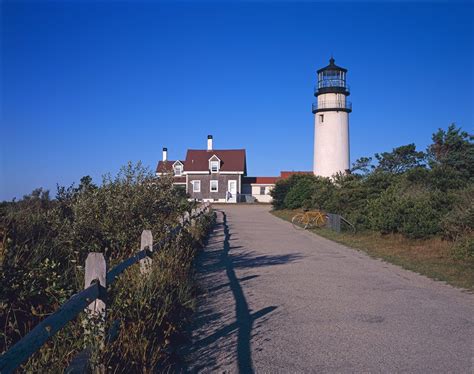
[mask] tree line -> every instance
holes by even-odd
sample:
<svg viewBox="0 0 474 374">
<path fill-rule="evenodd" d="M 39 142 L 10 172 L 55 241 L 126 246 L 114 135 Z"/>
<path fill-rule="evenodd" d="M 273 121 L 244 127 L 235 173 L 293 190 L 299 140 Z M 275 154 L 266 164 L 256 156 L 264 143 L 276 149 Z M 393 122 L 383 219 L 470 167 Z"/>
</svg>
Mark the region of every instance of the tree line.
<svg viewBox="0 0 474 374">
<path fill-rule="evenodd" d="M 452 123 L 446 130 L 440 129 L 432 135 L 432 142 L 425 151 L 417 150 L 415 144 L 404 145 L 387 152 L 377 153 L 372 157 L 363 157 L 355 161 L 348 173 L 339 173 L 330 179 L 311 175 L 294 175 L 287 179 L 278 181 L 272 193 L 274 209 L 317 209 L 342 215 L 354 223 L 359 229 L 376 231 L 382 234 L 396 233 L 412 239 L 424 239 L 435 236 L 440 236 L 455 243 L 455 255 L 461 257 L 474 257 L 473 228 L 474 224 L 474 137 Z"/>
</svg>

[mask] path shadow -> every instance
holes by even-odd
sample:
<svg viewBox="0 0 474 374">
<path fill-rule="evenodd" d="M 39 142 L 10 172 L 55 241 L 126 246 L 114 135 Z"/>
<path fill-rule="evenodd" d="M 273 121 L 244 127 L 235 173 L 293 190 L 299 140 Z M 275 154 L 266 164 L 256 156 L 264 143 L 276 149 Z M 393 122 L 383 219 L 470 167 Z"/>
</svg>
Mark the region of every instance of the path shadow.
<svg viewBox="0 0 474 374">
<path fill-rule="evenodd" d="M 269 306 L 252 313 L 244 294 L 241 283 L 258 277 L 258 275 L 250 275 L 239 279 L 235 272 L 235 268 L 253 268 L 283 264 L 297 260 L 304 257 L 298 254 L 278 255 L 274 256 L 268 255 L 256 256 L 253 251 L 231 255 L 230 250 L 240 249 L 240 246 L 231 246 L 232 234 L 229 228 L 226 212 L 221 211 L 216 212 L 222 215 L 222 222 L 216 224 L 209 243 L 211 250 L 203 253 L 203 258 L 199 261 L 198 268 L 200 275 L 204 277 L 225 272 L 228 281 L 216 285 L 206 290 L 210 294 L 226 288 L 230 290 L 235 303 L 235 320 L 230 316 L 225 316 L 214 311 L 210 308 L 205 308 L 200 312 L 195 321 L 195 326 L 209 326 L 218 321 L 230 320 L 227 324 L 215 330 L 209 335 L 193 343 L 189 353 L 199 353 L 198 365 L 194 366 L 194 371 L 208 371 L 217 370 L 216 363 L 217 350 L 223 351 L 225 347 L 217 346 L 217 341 L 237 332 L 237 341 L 236 346 L 226 347 L 226 351 L 232 350 L 237 358 L 238 372 L 243 373 L 253 373 L 253 368 L 251 350 L 251 335 L 254 322 L 259 319 L 262 323 L 266 316 L 277 308 L 277 306 Z M 219 231 L 223 232 L 222 236 Z"/>
<path fill-rule="evenodd" d="M 207 291 L 210 292 L 215 292 L 219 290 L 230 286 L 230 283 L 224 283 L 208 289 Z M 257 275 L 250 275 L 252 276 L 248 276 L 238 279 L 239 282 L 244 282 L 248 280 L 249 280 L 260 277 Z"/>
<path fill-rule="evenodd" d="M 224 235 L 218 235 L 213 237 L 209 244 L 215 246 L 221 246 L 223 242 L 226 259 L 232 261 L 232 267 L 235 269 L 256 268 L 268 266 L 281 265 L 297 261 L 305 257 L 298 253 L 291 253 L 280 255 L 255 255 L 261 251 L 251 249 L 237 254 L 230 253 L 231 250 L 240 249 L 244 247 L 238 245 L 232 246 L 230 244 L 232 235 L 228 226 L 225 212 L 219 211 L 224 216 L 224 222 L 215 224 L 214 232 L 223 228 Z M 215 271 L 219 271 L 223 269 L 222 255 L 222 251 L 215 251 L 205 254 L 206 260 L 198 265 L 199 273 L 209 274 Z"/>
<path fill-rule="evenodd" d="M 231 248 L 230 243 L 231 234 L 227 222 L 227 216 L 224 211 L 220 213 L 223 215 L 224 232 L 225 236 L 224 242 L 223 261 L 225 264 L 227 276 L 229 280 L 231 290 L 235 300 L 235 306 L 236 322 L 238 325 L 237 348 L 238 369 L 240 373 L 253 373 L 250 343 L 252 326 L 256 316 L 251 315 L 244 293 L 235 273 L 234 266 L 234 259 L 229 259 L 229 252 Z M 257 312 L 264 315 L 277 308 L 273 306 Z"/>
</svg>

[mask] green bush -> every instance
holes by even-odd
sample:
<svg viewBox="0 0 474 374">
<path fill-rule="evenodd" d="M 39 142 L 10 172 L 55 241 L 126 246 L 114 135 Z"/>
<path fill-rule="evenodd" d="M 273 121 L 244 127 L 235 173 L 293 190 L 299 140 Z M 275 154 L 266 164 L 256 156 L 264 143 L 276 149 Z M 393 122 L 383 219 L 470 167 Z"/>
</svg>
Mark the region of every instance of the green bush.
<svg viewBox="0 0 474 374">
<path fill-rule="evenodd" d="M 137 252 L 142 229 L 151 229 L 155 241 L 159 241 L 177 221 L 177 217 L 192 207 L 181 192 L 173 187 L 171 179 L 164 177 L 157 180 L 151 172 L 140 165 L 127 164 L 115 177 L 105 176 L 100 186 L 93 185 L 90 177 L 84 177 L 78 186 L 58 187 L 56 199 L 51 199 L 48 192 L 39 189 L 19 201 L 2 204 L 0 220 L 2 226 L 3 242 L 0 260 L 0 352 L 5 350 L 23 336 L 42 319 L 53 312 L 74 293 L 83 288 L 83 265 L 88 252 L 103 252 L 110 267 Z M 202 239 L 206 228 L 196 227 L 193 236 L 180 236 L 180 242 L 162 250 L 162 256 L 172 268 L 166 270 L 168 277 L 164 285 L 153 284 L 160 293 L 159 297 L 171 305 L 154 304 L 146 311 L 138 307 L 127 312 L 118 306 L 112 316 L 122 315 L 126 321 L 128 313 L 133 313 L 134 318 L 155 319 L 157 328 L 180 330 L 182 321 L 178 322 L 189 307 L 189 293 L 185 292 L 192 284 L 190 272 L 193 249 Z M 83 347 L 80 324 L 76 321 L 63 330 L 30 359 L 24 368 L 32 372 L 51 371 L 61 371 L 76 351 Z M 133 287 L 135 303 L 157 300 Z M 152 345 L 147 354 L 152 355 L 162 349 L 164 345 Z M 141 342 L 138 337 L 132 344 L 139 350 Z M 160 318 L 167 321 L 165 325 L 159 325 Z M 151 356 L 142 357 L 144 363 Z M 111 295 L 118 291 L 111 289 Z M 128 357 L 123 351 L 123 357 Z"/>
<path fill-rule="evenodd" d="M 311 205 L 311 201 L 313 193 L 315 186 L 315 177 L 311 175 L 306 175 L 295 178 L 295 182 L 289 191 L 286 195 L 284 201 L 284 207 L 290 209 L 305 208 L 309 208 Z"/>
<path fill-rule="evenodd" d="M 140 273 L 138 266 L 130 268 L 123 276 L 119 278 L 111 296 L 112 302 L 108 319 L 109 324 L 116 320 L 120 322 L 119 337 L 101 353 L 100 361 L 106 364 L 109 372 L 167 372 L 169 365 L 174 363 L 178 358 L 170 356 L 183 338 L 182 333 L 190 319 L 194 304 L 195 286 L 193 280 L 192 266 L 196 251 L 196 239 L 202 239 L 210 228 L 211 216 L 204 217 L 198 226 L 194 227 L 194 232 L 185 232 L 179 236 L 178 242 L 162 250 L 154 256 L 150 272 L 146 277 Z"/>
<path fill-rule="evenodd" d="M 340 214 L 360 228 L 368 228 L 367 217 L 367 201 L 368 203 L 367 191 L 364 185 L 365 178 L 363 176 L 355 174 L 348 174 L 346 175 L 338 175 L 335 181 L 335 187 L 332 196 L 332 200 L 328 201 L 325 208 L 327 211 Z"/>
<path fill-rule="evenodd" d="M 454 246 L 453 244 L 452 254 L 455 259 L 461 260 L 474 259 L 474 238 L 472 237 L 463 237 L 455 242 Z"/>
<path fill-rule="evenodd" d="M 272 204 L 274 209 L 285 209 L 286 207 L 285 203 L 285 199 L 290 190 L 296 185 L 299 180 L 305 176 L 296 174 L 289 177 L 289 178 L 277 181 L 274 188 L 272 189 L 270 193 L 272 197 Z"/>
<path fill-rule="evenodd" d="M 395 148 L 390 152 L 385 152 L 375 155 L 376 165 L 372 164 L 373 157 L 362 157 L 355 162 L 352 168 L 353 174 L 338 174 L 332 179 L 308 176 L 301 176 L 278 182 L 273 194 L 275 209 L 287 208 L 292 209 L 306 207 L 340 214 L 361 228 L 374 230 L 383 233 L 400 233 L 409 238 L 428 238 L 434 235 L 442 234 L 444 238 L 454 241 L 472 234 L 474 223 L 473 191 L 474 175 L 474 137 L 451 125 L 447 131 L 440 130 L 432 136 L 433 142 L 428 148 L 426 153 L 417 151 L 414 143 Z"/>
<path fill-rule="evenodd" d="M 439 233 L 440 229 L 440 223 L 441 213 L 434 205 L 430 195 L 424 195 L 422 196 L 401 198 L 401 214 L 403 215 L 402 224 L 399 231 L 401 233 L 408 238 L 425 239 Z"/>
<path fill-rule="evenodd" d="M 335 205 L 334 200 L 335 196 L 336 188 L 329 178 L 317 177 L 312 177 L 313 184 L 313 195 L 311 201 L 311 207 L 315 209 L 326 211 L 333 211 Z"/>
<path fill-rule="evenodd" d="M 273 208 L 277 210 L 286 208 L 285 207 L 285 198 L 287 194 L 291 187 L 289 180 L 281 180 L 276 182 L 275 186 L 270 192 L 271 197 L 272 195 L 272 202 Z"/>
<path fill-rule="evenodd" d="M 368 216 L 370 227 L 371 228 L 384 234 L 397 232 L 401 226 L 402 222 L 401 211 L 398 197 L 394 189 L 390 189 L 383 193 L 382 193 L 380 197 L 368 203 Z"/>
<path fill-rule="evenodd" d="M 396 185 L 391 187 L 378 198 L 370 203 L 368 211 L 371 228 L 384 234 L 391 233 L 400 233 L 410 238 L 427 238 L 440 232 L 440 222 L 442 215 L 441 210 L 437 207 L 438 201 L 435 194 L 431 194 L 425 190 L 404 190 L 401 185 Z"/>
<path fill-rule="evenodd" d="M 470 235 L 474 230 L 474 186 L 472 186 L 451 197 L 454 201 L 452 207 L 442 219 L 441 224 L 444 238 L 455 241 L 463 237 Z"/>
</svg>

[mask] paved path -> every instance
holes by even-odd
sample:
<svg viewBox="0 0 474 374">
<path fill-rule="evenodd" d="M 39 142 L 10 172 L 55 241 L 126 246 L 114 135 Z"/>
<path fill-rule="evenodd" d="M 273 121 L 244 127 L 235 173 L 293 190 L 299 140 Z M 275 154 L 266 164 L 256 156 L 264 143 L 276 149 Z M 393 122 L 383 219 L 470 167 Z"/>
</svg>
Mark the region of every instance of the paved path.
<svg viewBox="0 0 474 374">
<path fill-rule="evenodd" d="M 295 231 L 290 224 L 272 216 L 264 205 L 223 207 L 218 214 L 218 224 L 206 248 L 199 259 L 199 280 L 204 292 L 199 301 L 189 354 L 190 371 L 215 372 L 300 373 L 319 372 L 363 372 L 474 373 L 474 296 L 470 294 L 378 260 L 371 259 L 367 255 L 306 232 Z"/>
</svg>

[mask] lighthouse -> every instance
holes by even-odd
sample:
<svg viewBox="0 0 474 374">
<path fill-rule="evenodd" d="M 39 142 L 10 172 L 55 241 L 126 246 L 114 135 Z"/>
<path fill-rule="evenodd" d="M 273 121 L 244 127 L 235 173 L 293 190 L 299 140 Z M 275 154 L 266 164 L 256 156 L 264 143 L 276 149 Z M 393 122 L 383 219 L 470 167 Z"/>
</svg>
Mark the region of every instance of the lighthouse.
<svg viewBox="0 0 474 374">
<path fill-rule="evenodd" d="M 352 110 L 352 105 L 347 99 L 350 93 L 349 87 L 346 83 L 347 69 L 340 67 L 335 64 L 335 60 L 331 57 L 329 61 L 329 65 L 317 71 L 317 82 L 314 92 L 316 99 L 312 106 L 312 111 L 314 115 L 315 134 L 314 149 L 314 158 L 313 171 L 315 175 L 326 177 L 331 177 L 338 172 L 345 173 L 350 167 L 349 132 L 349 114 Z"/>
</svg>

